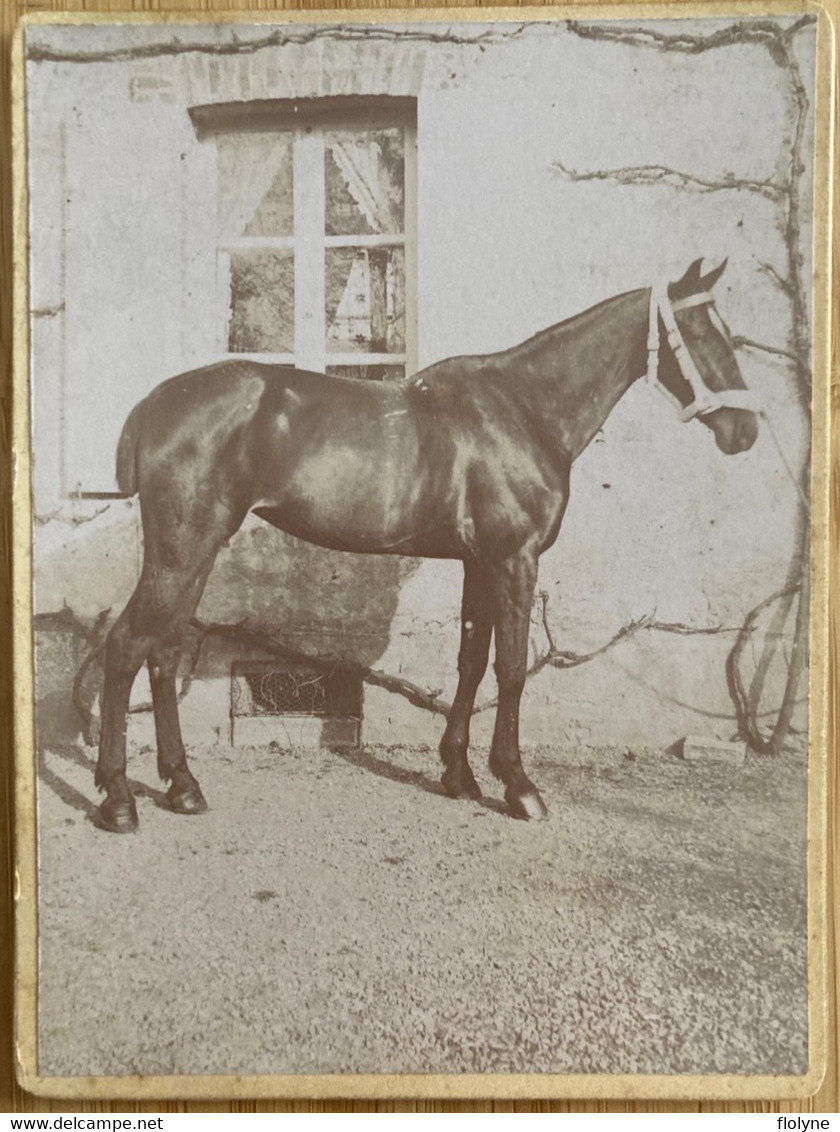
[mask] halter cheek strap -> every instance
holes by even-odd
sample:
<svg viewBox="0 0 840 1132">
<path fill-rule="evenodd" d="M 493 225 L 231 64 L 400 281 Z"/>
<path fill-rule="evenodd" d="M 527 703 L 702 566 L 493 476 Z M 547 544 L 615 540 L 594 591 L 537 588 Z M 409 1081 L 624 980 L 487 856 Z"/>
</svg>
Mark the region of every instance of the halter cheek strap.
<svg viewBox="0 0 840 1132">
<path fill-rule="evenodd" d="M 658 285 L 651 289 L 647 346 L 648 362 L 646 380 L 660 391 L 674 406 L 683 422 L 688 422 L 696 416 L 702 417 L 725 407 L 756 411 L 755 399 L 747 389 L 727 389 L 714 392 L 707 387 L 687 347 L 675 318 L 676 311 L 699 305 L 713 305 L 714 299 L 710 292 L 701 292 L 672 302 L 668 296 L 667 285 Z M 660 317 L 664 325 L 669 346 L 674 355 L 680 372 L 692 390 L 693 398 L 689 406 L 683 406 L 676 396 L 661 382 L 658 375 L 660 347 L 659 321 Z"/>
</svg>

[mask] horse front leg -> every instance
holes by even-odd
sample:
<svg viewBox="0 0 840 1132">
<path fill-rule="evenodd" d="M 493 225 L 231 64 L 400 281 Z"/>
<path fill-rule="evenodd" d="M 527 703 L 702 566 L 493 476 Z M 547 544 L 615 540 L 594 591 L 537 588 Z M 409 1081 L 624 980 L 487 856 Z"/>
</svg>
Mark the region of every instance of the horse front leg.
<svg viewBox="0 0 840 1132">
<path fill-rule="evenodd" d="M 536 582 L 538 553 L 527 548 L 494 569 L 496 617 L 495 624 L 496 657 L 495 668 L 498 685 L 498 706 L 490 756 L 490 770 L 505 786 L 505 798 L 514 816 L 525 819 L 544 819 L 548 812 L 536 788 L 526 775 L 522 766 L 519 747 L 519 717 L 521 696 L 525 685 L 530 614 Z"/>
<path fill-rule="evenodd" d="M 493 624 L 493 580 L 484 569 L 475 562 L 464 561 L 464 583 L 461 616 L 461 640 L 458 660 L 459 682 L 439 750 L 445 768 L 441 781 L 447 793 L 454 798 L 478 799 L 481 795 L 468 761 L 470 721 L 477 690 L 486 670 Z"/>
</svg>

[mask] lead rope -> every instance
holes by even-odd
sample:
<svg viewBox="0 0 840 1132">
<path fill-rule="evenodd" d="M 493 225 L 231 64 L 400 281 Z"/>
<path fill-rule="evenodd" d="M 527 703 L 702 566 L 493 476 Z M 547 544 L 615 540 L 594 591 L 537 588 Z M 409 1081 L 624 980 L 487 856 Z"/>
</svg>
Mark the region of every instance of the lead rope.
<svg viewBox="0 0 840 1132">
<path fill-rule="evenodd" d="M 777 449 L 779 456 L 786 471 L 793 484 L 806 511 L 810 509 L 810 502 L 801 484 L 793 472 L 784 452 L 775 430 L 769 416 L 764 409 L 758 411 L 758 416 L 760 416 L 767 426 L 768 431 Z"/>
</svg>

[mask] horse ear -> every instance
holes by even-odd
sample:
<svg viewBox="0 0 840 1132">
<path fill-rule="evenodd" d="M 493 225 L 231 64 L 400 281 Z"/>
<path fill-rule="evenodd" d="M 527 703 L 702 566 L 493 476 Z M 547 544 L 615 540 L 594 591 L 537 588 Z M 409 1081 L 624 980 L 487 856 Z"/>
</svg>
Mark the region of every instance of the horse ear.
<svg viewBox="0 0 840 1132">
<path fill-rule="evenodd" d="M 702 289 L 700 270 L 703 258 L 699 258 L 690 265 L 682 278 L 671 285 L 668 289 L 672 299 L 684 298 L 696 293 Z"/>
<path fill-rule="evenodd" d="M 728 258 L 725 258 L 719 266 L 702 278 L 701 283 L 701 289 L 705 291 L 711 291 L 723 273 L 728 263 Z"/>
</svg>

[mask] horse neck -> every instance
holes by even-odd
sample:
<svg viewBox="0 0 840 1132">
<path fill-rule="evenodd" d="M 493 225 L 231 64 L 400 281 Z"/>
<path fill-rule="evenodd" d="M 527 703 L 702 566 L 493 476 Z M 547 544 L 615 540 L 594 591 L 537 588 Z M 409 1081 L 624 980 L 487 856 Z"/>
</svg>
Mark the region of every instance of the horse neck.
<svg viewBox="0 0 840 1132">
<path fill-rule="evenodd" d="M 650 291 L 645 289 L 617 296 L 567 321 L 545 331 L 509 352 L 517 376 L 516 381 L 552 433 L 554 445 L 560 443 L 573 461 L 587 446 L 600 429 L 621 397 L 646 368 L 646 346 Z"/>
</svg>

